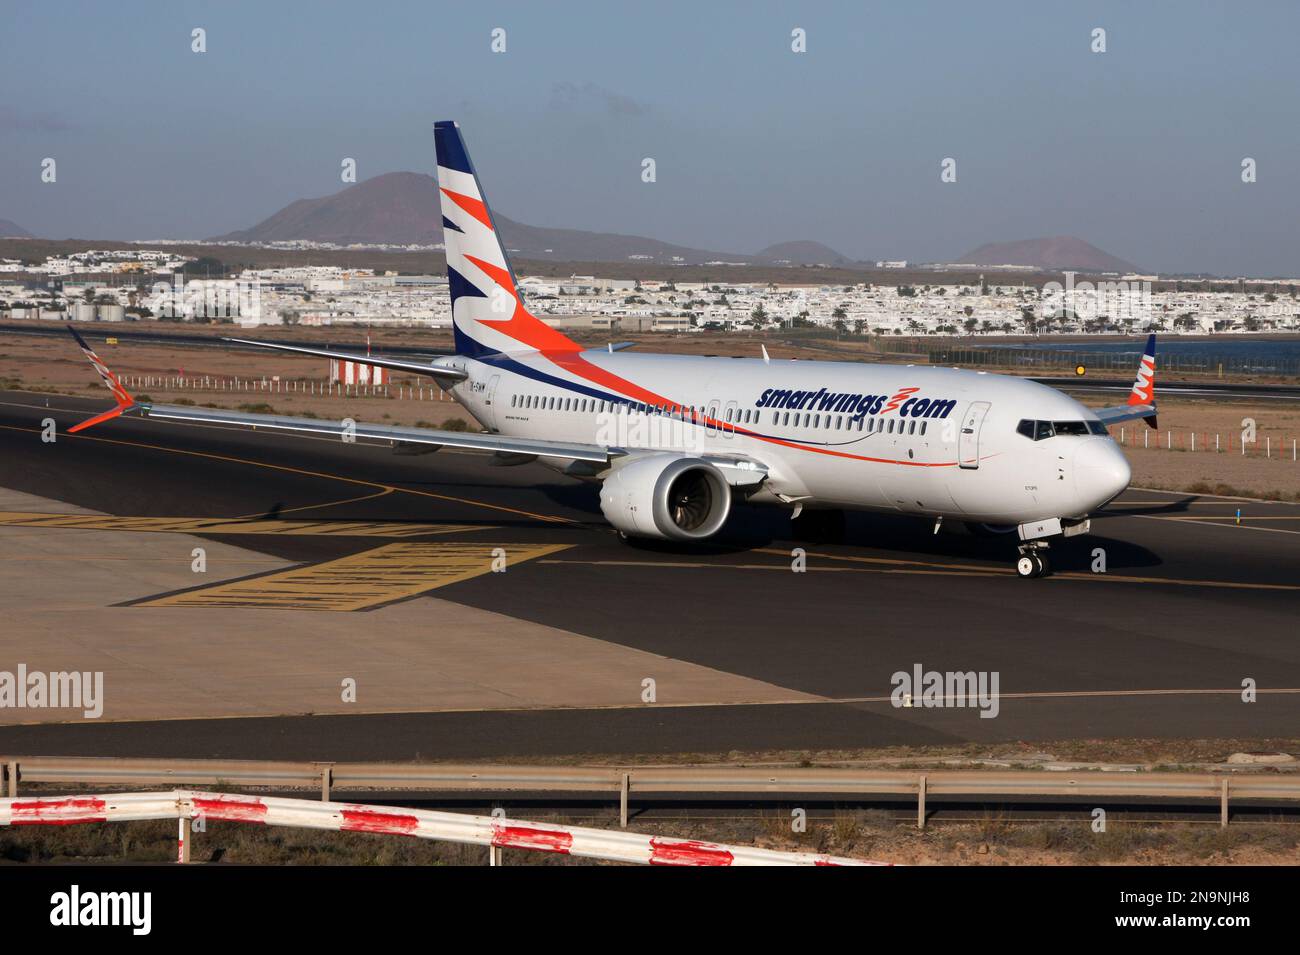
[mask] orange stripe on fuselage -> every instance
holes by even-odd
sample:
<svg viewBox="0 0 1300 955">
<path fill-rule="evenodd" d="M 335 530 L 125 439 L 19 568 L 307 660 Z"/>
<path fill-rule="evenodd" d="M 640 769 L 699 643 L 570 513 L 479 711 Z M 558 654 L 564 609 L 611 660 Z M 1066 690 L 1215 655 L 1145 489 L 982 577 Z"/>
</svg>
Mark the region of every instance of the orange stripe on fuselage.
<svg viewBox="0 0 1300 955">
<path fill-rule="evenodd" d="M 615 391 L 640 402 L 667 408 L 668 413 L 680 413 L 685 406 L 642 388 L 589 362 L 580 354 L 568 352 L 552 354 L 547 352 L 543 356 L 561 368 L 577 376 Z M 872 463 L 883 463 L 917 467 L 955 467 L 957 462 L 927 462 L 871 457 L 806 445 L 780 438 L 764 435 L 695 412 L 692 423 L 722 429 L 729 429 L 738 434 L 758 440 L 794 449 Z"/>
</svg>

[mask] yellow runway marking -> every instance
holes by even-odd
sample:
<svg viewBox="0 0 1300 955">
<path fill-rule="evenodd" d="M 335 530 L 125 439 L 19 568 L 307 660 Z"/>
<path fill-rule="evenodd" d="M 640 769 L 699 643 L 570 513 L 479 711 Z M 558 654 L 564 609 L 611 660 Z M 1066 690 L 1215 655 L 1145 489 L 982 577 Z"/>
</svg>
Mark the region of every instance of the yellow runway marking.
<svg viewBox="0 0 1300 955">
<path fill-rule="evenodd" d="M 390 485 L 375 481 L 263 462 L 213 453 L 172 448 L 148 443 L 101 437 L 81 433 L 73 435 L 63 435 L 66 439 L 91 441 L 139 448 L 227 462 L 319 478 L 406 494 L 453 502 L 521 516 L 550 523 L 575 524 L 580 522 L 568 518 L 539 514 L 505 506 L 492 504 L 480 501 Z M 9 425 L 0 425 L 2 429 L 37 434 L 41 429 Z"/>
<path fill-rule="evenodd" d="M 1111 690 L 1050 691 L 999 693 L 999 700 L 1013 700 L 1031 703 L 1061 699 L 1098 699 L 1206 696 L 1240 697 L 1240 686 L 1221 689 L 1211 688 L 1185 689 L 1175 688 Z M 893 703 L 893 696 L 823 697 L 813 695 L 802 697 L 721 701 L 705 700 L 675 702 L 660 701 L 652 705 L 657 709 L 720 708 L 806 706 L 812 705 L 853 706 Z M 414 714 L 532 713 L 558 710 L 599 711 L 646 709 L 648 705 L 640 702 L 566 705 L 544 704 L 491 707 L 431 707 L 419 709 L 359 710 L 350 715 L 388 716 Z M 98 719 L 97 723 L 158 723 L 198 720 L 208 722 L 241 720 L 293 715 L 270 711 L 258 713 L 204 716 L 138 717 Z M 5 724 L 12 726 L 45 725 L 84 725 L 80 720 L 33 720 Z M 1262 696 L 1300 696 L 1300 688 L 1260 688 L 1255 691 Z M 894 712 L 904 717 L 908 711 L 905 707 Z"/>
<path fill-rule="evenodd" d="M 1192 515 L 1177 517 L 1169 516 L 1168 520 L 1191 521 L 1234 521 L 1238 519 L 1235 515 L 1227 514 L 1225 515 Z M 1239 520 L 1244 521 L 1263 521 L 1300 520 L 1300 515 L 1279 515 L 1275 516 L 1261 515 L 1257 516 L 1247 515 L 1242 515 Z"/>
<path fill-rule="evenodd" d="M 123 517 L 108 515 L 76 515 L 22 512 L 0 512 L 0 526 L 89 529 L 134 532 L 207 534 L 227 534 L 400 538 L 483 530 L 483 525 L 422 524 L 394 522 L 258 520 L 206 518 Z"/>
<path fill-rule="evenodd" d="M 553 559 L 540 562 L 546 564 L 608 566 L 642 568 L 718 569 L 745 570 L 769 570 L 791 572 L 788 564 L 746 564 L 673 561 L 667 562 L 643 561 L 575 560 Z M 1006 576 L 1004 572 L 996 572 L 972 568 L 965 572 L 925 569 L 923 565 L 915 569 L 899 567 L 845 567 L 807 566 L 807 572 L 840 573 L 869 573 L 983 577 Z"/>
<path fill-rule="evenodd" d="M 188 607 L 344 611 L 366 610 L 491 572 L 496 548 L 503 548 L 509 566 L 566 549 L 571 545 L 494 544 L 434 542 L 407 542 L 390 544 L 333 561 L 301 567 L 267 575 L 143 601 L 134 605 L 148 607 Z"/>
<path fill-rule="evenodd" d="M 977 565 L 931 563 L 919 560 L 901 560 L 808 552 L 806 557 L 872 565 L 863 567 L 837 567 L 806 565 L 807 572 L 835 572 L 964 577 L 1014 577 L 1013 571 Z M 1066 572 L 1052 573 L 1046 580 L 1088 581 L 1121 584 L 1143 584 L 1185 586 L 1206 588 L 1290 591 L 1300 591 L 1300 585 L 1273 584 Z M 791 572 L 789 563 L 751 564 L 672 561 L 590 561 L 561 559 L 542 561 L 548 564 L 579 564 L 584 565 L 699 569 L 774 570 Z M 774 554 L 789 558 L 789 552 L 758 547 L 754 552 Z"/>
<path fill-rule="evenodd" d="M 1206 580 L 1066 572 L 1052 573 L 1046 580 L 1081 580 L 1117 583 L 1138 583 L 1232 589 L 1282 590 L 1287 591 L 1300 590 L 1300 585 L 1270 584 Z M 955 570 L 966 572 L 984 571 L 1001 576 L 1008 576 L 1010 571 L 973 565 L 931 563 L 923 561 L 904 561 L 809 552 L 806 556 L 846 561 L 879 564 L 907 564 Z M 759 549 L 765 553 L 774 553 L 789 557 L 788 552 L 771 549 Z"/>
<path fill-rule="evenodd" d="M 1233 523 L 1234 517 L 1227 515 L 1218 516 L 1219 520 L 1202 521 L 1185 518 L 1143 514 L 1135 514 L 1130 516 L 1137 519 L 1143 519 L 1182 523 L 1186 523 L 1190 526 L 1207 527 L 1211 526 L 1241 530 L 1291 534 L 1300 534 L 1300 531 L 1285 528 L 1258 526 L 1252 526 L 1244 523 L 1240 525 Z"/>
<path fill-rule="evenodd" d="M 306 510 L 320 510 L 351 503 L 355 503 L 389 495 L 396 490 L 391 487 L 387 487 L 374 493 L 317 504 L 304 505 L 292 508 L 282 509 L 277 512 L 279 514 L 300 512 Z M 255 519 L 261 517 L 264 512 L 259 512 L 241 516 L 239 520 Z"/>
<path fill-rule="evenodd" d="M 971 572 L 1003 574 L 1003 568 L 986 565 L 930 562 L 922 559 L 891 559 L 849 555 L 837 555 L 828 553 L 807 551 L 805 556 L 876 565 L 901 566 L 920 566 L 925 568 Z M 773 548 L 757 548 L 755 552 L 781 556 L 788 560 L 792 557 L 789 551 Z"/>
<path fill-rule="evenodd" d="M 1272 505 L 1295 506 L 1294 502 L 1260 499 L 1220 499 L 1218 500 L 1190 500 L 1114 501 L 1105 506 L 1107 511 L 1114 507 L 1125 506 L 1207 506 L 1232 507 L 1247 504 L 1267 506 Z"/>
</svg>

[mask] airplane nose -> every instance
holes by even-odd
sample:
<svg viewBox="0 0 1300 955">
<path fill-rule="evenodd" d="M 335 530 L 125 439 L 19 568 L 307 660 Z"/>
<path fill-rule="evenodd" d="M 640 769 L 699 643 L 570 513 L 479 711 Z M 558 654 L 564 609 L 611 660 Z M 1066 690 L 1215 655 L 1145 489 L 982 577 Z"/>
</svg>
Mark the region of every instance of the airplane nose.
<svg viewBox="0 0 1300 955">
<path fill-rule="evenodd" d="M 1083 442 L 1074 455 L 1074 472 L 1076 489 L 1086 509 L 1091 510 L 1107 502 L 1127 488 L 1131 479 L 1131 469 L 1123 452 L 1111 439 L 1098 437 Z"/>
</svg>

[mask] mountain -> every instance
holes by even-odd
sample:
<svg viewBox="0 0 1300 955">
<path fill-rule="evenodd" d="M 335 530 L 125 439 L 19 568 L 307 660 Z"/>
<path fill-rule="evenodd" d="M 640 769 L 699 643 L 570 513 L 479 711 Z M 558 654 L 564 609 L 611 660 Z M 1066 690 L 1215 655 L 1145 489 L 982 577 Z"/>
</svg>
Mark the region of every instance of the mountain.
<svg viewBox="0 0 1300 955">
<path fill-rule="evenodd" d="M 216 237 L 213 241 L 235 241 L 253 243 L 304 240 L 346 245 L 359 244 L 428 245 L 442 242 L 441 213 L 436 182 L 430 175 L 397 171 L 374 177 L 325 197 L 295 201 L 253 227 Z M 779 243 L 752 255 L 701 250 L 641 236 L 570 229 L 547 228 L 523 224 L 494 211 L 494 220 L 509 251 L 518 258 L 574 262 L 626 262 L 630 260 L 694 265 L 711 262 L 794 265 L 848 265 L 848 259 L 821 243 L 806 241 Z"/>
<path fill-rule="evenodd" d="M 0 218 L 0 237 L 11 238 L 33 238 L 34 236 L 29 232 L 10 220 Z"/>
<path fill-rule="evenodd" d="M 398 171 L 374 177 L 329 196 L 295 201 L 251 228 L 216 237 L 215 241 L 238 241 L 254 243 L 306 240 L 340 244 L 433 244 L 442 242 L 441 212 L 435 179 L 428 175 Z M 522 258 L 579 261 L 624 262 L 633 257 L 659 262 L 756 261 L 757 256 L 740 256 L 695 249 L 638 236 L 529 226 L 494 212 L 494 220 L 509 251 Z"/>
<path fill-rule="evenodd" d="M 1092 272 L 1115 272 L 1126 273 L 1138 271 L 1135 266 L 1111 255 L 1083 240 L 1075 237 L 1059 236 L 1055 237 L 985 244 L 961 257 L 956 262 L 988 266 L 1005 265 L 1029 266 L 1050 271 L 1073 270 Z"/>
<path fill-rule="evenodd" d="M 757 257 L 776 264 L 805 265 L 825 265 L 836 266 L 850 264 L 850 260 L 822 243 L 807 240 L 780 243 L 769 246 L 758 253 Z"/>
</svg>

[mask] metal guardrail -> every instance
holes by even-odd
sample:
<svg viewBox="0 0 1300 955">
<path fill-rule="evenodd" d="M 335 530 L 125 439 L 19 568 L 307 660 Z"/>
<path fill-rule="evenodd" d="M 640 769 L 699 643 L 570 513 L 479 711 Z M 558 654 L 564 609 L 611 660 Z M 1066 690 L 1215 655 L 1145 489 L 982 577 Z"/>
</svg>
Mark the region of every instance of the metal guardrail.
<svg viewBox="0 0 1300 955">
<path fill-rule="evenodd" d="M 62 825 L 178 819 L 177 862 L 189 863 L 195 819 L 401 836 L 488 847 L 490 865 L 501 865 L 501 848 L 513 848 L 625 863 L 677 866 L 794 865 L 823 866 L 855 866 L 888 864 L 814 853 L 785 851 L 507 819 L 490 816 L 276 797 L 175 790 L 163 792 L 124 793 L 44 799 L 0 798 L 0 826 Z"/>
<path fill-rule="evenodd" d="M 856 796 L 892 795 L 913 796 L 917 800 L 918 826 L 924 827 L 926 797 L 989 796 L 1050 797 L 1065 801 L 1100 798 L 1179 801 L 1220 799 L 1221 824 L 1227 826 L 1229 799 L 1300 800 L 1300 774 L 1257 773 L 1013 770 L 880 770 L 851 768 L 712 766 L 637 766 L 615 767 L 297 762 L 185 759 L 141 759 L 106 757 L 2 757 L 7 795 L 16 798 L 20 783 L 146 787 L 159 785 L 263 787 L 273 789 L 319 789 L 323 801 L 337 788 L 347 791 L 569 793 L 606 793 L 619 798 L 621 823 L 625 825 L 632 794 L 738 794 Z"/>
</svg>

